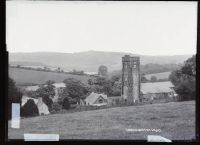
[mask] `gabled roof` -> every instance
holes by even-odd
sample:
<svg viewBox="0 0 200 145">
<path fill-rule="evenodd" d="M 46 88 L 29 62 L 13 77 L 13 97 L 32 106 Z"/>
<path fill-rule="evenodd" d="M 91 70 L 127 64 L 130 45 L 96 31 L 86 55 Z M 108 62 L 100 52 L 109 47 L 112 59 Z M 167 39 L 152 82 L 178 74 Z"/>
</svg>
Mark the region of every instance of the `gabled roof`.
<svg viewBox="0 0 200 145">
<path fill-rule="evenodd" d="M 172 92 L 173 90 L 172 88 L 175 86 L 169 81 L 165 81 L 167 82 L 157 82 L 145 83 L 141 83 L 141 91 L 143 94 L 154 93 L 165 93 Z"/>
<path fill-rule="evenodd" d="M 88 97 L 86 97 L 85 101 L 90 103 L 91 104 L 95 102 L 99 97 L 103 97 L 102 98 L 107 100 L 107 95 L 103 94 L 100 94 L 92 92 Z"/>
</svg>

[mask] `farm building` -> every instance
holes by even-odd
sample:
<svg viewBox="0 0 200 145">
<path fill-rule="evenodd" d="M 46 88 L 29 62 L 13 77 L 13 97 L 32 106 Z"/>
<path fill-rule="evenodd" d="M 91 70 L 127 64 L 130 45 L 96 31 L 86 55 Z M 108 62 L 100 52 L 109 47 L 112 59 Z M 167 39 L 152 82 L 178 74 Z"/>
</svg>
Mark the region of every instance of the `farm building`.
<svg viewBox="0 0 200 145">
<path fill-rule="evenodd" d="M 174 99 L 176 96 L 176 94 L 174 90 L 174 85 L 169 81 L 165 81 L 167 82 L 159 82 L 143 83 L 141 85 L 141 94 L 140 98 L 141 100 L 139 101 L 144 102 L 160 102 Z"/>
<path fill-rule="evenodd" d="M 80 104 L 84 105 L 83 104 L 87 106 L 101 106 L 109 104 L 108 103 L 108 99 L 107 95 L 103 94 L 100 94 L 92 92 L 87 98 L 86 96 L 86 99 L 82 102 L 85 102 Z"/>
</svg>

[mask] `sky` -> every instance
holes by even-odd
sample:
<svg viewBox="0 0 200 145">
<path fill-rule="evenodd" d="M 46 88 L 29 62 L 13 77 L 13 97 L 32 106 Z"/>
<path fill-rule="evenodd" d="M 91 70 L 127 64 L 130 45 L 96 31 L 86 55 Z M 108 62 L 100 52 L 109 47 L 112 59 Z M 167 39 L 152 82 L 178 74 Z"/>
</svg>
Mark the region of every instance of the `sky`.
<svg viewBox="0 0 200 145">
<path fill-rule="evenodd" d="M 50 52 L 59 52 L 72 53 L 92 50 L 97 51 L 122 52 L 145 55 L 171 55 L 196 54 L 197 28 L 197 2 L 133 2 L 129 1 L 108 2 L 74 1 L 20 1 L 6 1 L 6 38 L 7 48 L 9 52 L 37 52 L 41 51 Z"/>
</svg>

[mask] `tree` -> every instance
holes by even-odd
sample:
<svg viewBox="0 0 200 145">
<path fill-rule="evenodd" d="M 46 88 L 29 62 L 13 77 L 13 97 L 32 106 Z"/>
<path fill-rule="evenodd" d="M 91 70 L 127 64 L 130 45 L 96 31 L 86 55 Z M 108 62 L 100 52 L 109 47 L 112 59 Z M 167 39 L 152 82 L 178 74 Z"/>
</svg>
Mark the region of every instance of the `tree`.
<svg viewBox="0 0 200 145">
<path fill-rule="evenodd" d="M 38 116 L 39 115 L 39 111 L 37 107 L 37 106 L 32 99 L 29 99 L 23 107 L 22 106 L 20 113 L 21 111 L 21 116 L 24 117 Z"/>
<path fill-rule="evenodd" d="M 23 94 L 21 92 L 16 86 L 16 84 L 14 80 L 10 78 L 8 78 L 8 119 L 11 119 L 11 112 L 12 108 L 11 110 L 12 103 L 20 103 L 21 105 L 21 99 Z"/>
<path fill-rule="evenodd" d="M 68 97 L 64 98 L 62 105 L 62 108 L 65 109 L 69 109 L 70 107 L 70 103 L 68 98 L 66 98 Z"/>
<path fill-rule="evenodd" d="M 195 99 L 196 93 L 196 89 L 195 91 L 196 85 L 195 79 L 196 77 L 196 58 L 197 57 L 193 56 L 192 57 L 188 59 L 185 61 L 183 66 L 179 69 L 172 72 L 169 77 L 170 81 L 174 84 L 176 93 L 180 96 L 180 100 L 190 100 Z"/>
<path fill-rule="evenodd" d="M 112 96 L 120 96 L 121 94 L 121 81 L 116 81 L 112 87 Z"/>
<path fill-rule="evenodd" d="M 88 79 L 88 83 L 89 85 L 93 85 L 93 83 L 92 79 Z"/>
<path fill-rule="evenodd" d="M 148 81 L 148 79 L 146 78 L 144 73 L 142 73 L 141 78 L 141 83 L 144 83 Z"/>
<path fill-rule="evenodd" d="M 153 82 L 156 82 L 157 81 L 157 77 L 155 76 L 151 76 L 151 79 L 149 79 Z"/>
<path fill-rule="evenodd" d="M 55 86 L 53 85 L 54 81 L 48 80 L 47 82 L 36 91 L 36 96 L 38 97 L 42 97 L 43 102 L 48 106 L 49 110 L 51 110 L 53 102 L 52 99 L 55 95 Z"/>
<path fill-rule="evenodd" d="M 98 75 L 102 76 L 106 76 L 108 71 L 107 67 L 105 65 L 101 65 L 100 67 L 99 65 L 98 71 Z"/>
<path fill-rule="evenodd" d="M 104 93 L 110 96 L 111 94 L 112 96 L 112 81 L 107 79 L 104 77 L 97 77 L 95 80 L 94 85 L 92 89 L 92 91 L 96 92 L 97 93 Z"/>
<path fill-rule="evenodd" d="M 81 82 L 80 81 L 73 78 L 70 78 L 66 79 L 62 82 L 64 82 L 66 86 L 63 92 L 66 96 L 67 94 L 68 100 L 69 98 L 74 99 L 78 102 L 81 100 L 79 99 L 84 99 L 88 93 L 89 91 L 89 89 Z"/>
</svg>

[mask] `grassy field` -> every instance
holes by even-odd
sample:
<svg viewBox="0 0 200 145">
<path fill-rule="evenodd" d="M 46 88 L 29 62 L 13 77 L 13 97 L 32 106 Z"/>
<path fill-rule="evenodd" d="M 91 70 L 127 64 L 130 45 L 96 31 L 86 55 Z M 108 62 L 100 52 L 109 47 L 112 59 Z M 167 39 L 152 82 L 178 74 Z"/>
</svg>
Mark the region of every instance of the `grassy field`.
<svg viewBox="0 0 200 145">
<path fill-rule="evenodd" d="M 55 114 L 44 116 L 40 116 L 31 118 L 27 118 L 21 119 L 20 129 L 11 129 L 9 121 L 9 126 L 8 135 L 9 139 L 23 139 L 23 133 L 48 134 L 59 134 L 61 139 L 108 139 L 121 140 L 126 139 L 135 140 L 139 139 L 146 140 L 148 135 L 160 135 L 169 139 L 174 140 L 189 140 L 194 139 L 195 135 L 195 101 L 189 101 L 187 102 L 171 102 L 167 103 L 138 106 L 120 107 L 105 109 L 72 113 L 60 114 Z M 160 129 L 162 132 L 145 131 L 147 132 L 129 132 L 125 129 Z"/>
<path fill-rule="evenodd" d="M 48 80 L 54 80 L 55 82 L 59 82 L 59 83 L 63 81 L 64 79 L 69 78 L 74 78 L 78 80 L 82 81 L 82 82 L 87 84 L 87 80 L 90 78 L 94 78 L 93 77 L 87 76 L 83 76 L 77 75 L 67 74 L 52 72 L 46 72 L 33 70 L 29 70 L 16 68 L 11 68 L 10 66 L 9 71 L 9 76 L 15 80 L 18 85 L 20 85 L 26 83 L 42 84 L 46 82 Z"/>
<path fill-rule="evenodd" d="M 151 78 L 151 76 L 156 76 L 157 79 L 168 79 L 169 76 L 171 72 L 165 72 L 161 73 L 149 74 L 145 75 L 145 76 L 149 81 Z"/>
</svg>

